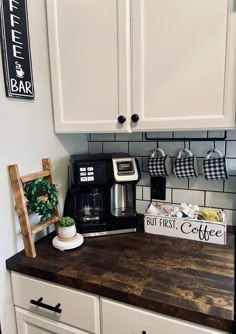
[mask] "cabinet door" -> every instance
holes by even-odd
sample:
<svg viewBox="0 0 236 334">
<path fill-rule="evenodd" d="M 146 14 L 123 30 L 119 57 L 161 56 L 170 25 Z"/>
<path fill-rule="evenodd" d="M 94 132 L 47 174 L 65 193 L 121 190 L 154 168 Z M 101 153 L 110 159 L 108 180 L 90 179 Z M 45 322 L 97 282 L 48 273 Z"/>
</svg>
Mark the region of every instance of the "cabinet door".
<svg viewBox="0 0 236 334">
<path fill-rule="evenodd" d="M 132 307 L 124 304 L 111 301 L 112 300 L 102 299 L 101 305 L 102 323 L 101 332 L 104 334 L 144 334 L 142 333 L 151 334 L 223 334 L 224 332 L 208 328 L 204 326 L 198 325 L 185 321 L 177 319 L 141 309 L 136 307 Z"/>
<path fill-rule="evenodd" d="M 169 0 L 131 0 L 132 34 L 132 110 L 139 114 L 139 123 L 133 123 L 133 130 L 180 129 L 204 129 L 233 127 L 235 122 L 235 16 L 233 9 L 233 2 L 229 0 L 181 0 L 177 1 Z"/>
<path fill-rule="evenodd" d="M 54 321 L 48 319 L 24 310 L 20 308 L 16 308 L 16 314 L 18 334 L 86 334 L 86 332 L 82 331 L 66 325 L 62 324 L 58 322 Z"/>
<path fill-rule="evenodd" d="M 128 0 L 47 0 L 48 29 L 53 100 L 55 132 L 102 132 L 127 131 L 129 125 L 127 121 L 121 124 L 118 121 L 118 116 L 123 115 L 127 120 L 129 109 L 129 83 L 128 76 L 130 67 L 129 63 L 130 37 L 127 31 L 130 22 Z"/>
</svg>

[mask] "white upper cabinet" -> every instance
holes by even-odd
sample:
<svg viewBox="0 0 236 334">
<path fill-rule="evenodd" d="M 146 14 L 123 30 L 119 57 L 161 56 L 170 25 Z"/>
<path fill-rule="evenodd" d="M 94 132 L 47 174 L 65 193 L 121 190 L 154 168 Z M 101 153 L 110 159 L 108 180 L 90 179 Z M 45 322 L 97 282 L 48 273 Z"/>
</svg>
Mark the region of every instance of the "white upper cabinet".
<svg viewBox="0 0 236 334">
<path fill-rule="evenodd" d="M 122 114 L 126 119 L 129 107 L 127 103 L 129 91 L 129 81 L 127 77 L 129 70 L 129 48 L 130 50 L 127 22 L 128 14 L 125 0 L 47 0 L 48 27 L 53 100 L 55 132 L 104 132 L 127 131 L 127 121 L 120 124 L 117 118 Z M 125 120 L 121 118 L 121 122 Z"/>
<path fill-rule="evenodd" d="M 235 111 L 236 73 L 235 69 L 236 35 L 235 13 L 232 0 L 88 0 L 47 0 L 49 41 L 52 82 L 55 132 L 122 132 L 163 130 L 210 129 L 231 128 L 235 126 Z"/>
<path fill-rule="evenodd" d="M 236 38 L 235 31 L 235 18 L 232 1 L 223 0 L 132 0 L 132 82 L 132 108 L 139 117 L 139 121 L 133 125 L 133 130 L 139 130 L 205 129 L 233 127 L 235 123 L 235 42 Z"/>
</svg>

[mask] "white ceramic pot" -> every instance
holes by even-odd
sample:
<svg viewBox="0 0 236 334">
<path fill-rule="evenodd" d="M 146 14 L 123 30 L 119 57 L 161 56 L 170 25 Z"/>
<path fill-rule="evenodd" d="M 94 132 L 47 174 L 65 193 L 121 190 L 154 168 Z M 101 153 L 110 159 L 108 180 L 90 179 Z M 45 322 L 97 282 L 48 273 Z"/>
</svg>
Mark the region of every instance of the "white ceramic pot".
<svg viewBox="0 0 236 334">
<path fill-rule="evenodd" d="M 67 227 L 60 227 L 59 225 L 58 230 L 58 234 L 60 237 L 65 239 L 74 237 L 76 233 L 76 229 L 75 224 L 74 225 Z"/>
</svg>

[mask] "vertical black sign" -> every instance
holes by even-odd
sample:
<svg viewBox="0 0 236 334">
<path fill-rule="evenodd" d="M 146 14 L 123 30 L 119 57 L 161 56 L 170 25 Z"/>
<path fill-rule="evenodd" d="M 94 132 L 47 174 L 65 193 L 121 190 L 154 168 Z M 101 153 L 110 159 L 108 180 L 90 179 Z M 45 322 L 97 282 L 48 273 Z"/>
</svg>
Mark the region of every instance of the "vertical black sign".
<svg viewBox="0 0 236 334">
<path fill-rule="evenodd" d="M 1 38 L 3 62 L 5 78 L 6 95 L 9 97 L 32 99 L 34 98 L 34 89 L 32 71 L 30 47 L 29 39 L 28 24 L 27 5 L 26 0 L 0 0 L 1 28 Z"/>
</svg>

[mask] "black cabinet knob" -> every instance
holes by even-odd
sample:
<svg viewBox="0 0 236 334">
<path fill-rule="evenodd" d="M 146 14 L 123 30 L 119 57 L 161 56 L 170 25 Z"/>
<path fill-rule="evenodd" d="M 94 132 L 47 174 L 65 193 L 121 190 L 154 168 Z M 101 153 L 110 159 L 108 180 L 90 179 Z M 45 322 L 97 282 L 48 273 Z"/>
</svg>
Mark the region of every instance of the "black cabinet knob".
<svg viewBox="0 0 236 334">
<path fill-rule="evenodd" d="M 131 117 L 132 122 L 136 123 L 137 122 L 139 121 L 139 115 L 135 114 L 134 113 Z"/>
<path fill-rule="evenodd" d="M 121 124 L 125 123 L 126 119 L 127 118 L 122 115 L 120 115 L 117 120 L 118 120 L 118 123 Z"/>
<path fill-rule="evenodd" d="M 146 334 L 146 331 L 143 331 L 142 334 Z"/>
</svg>

